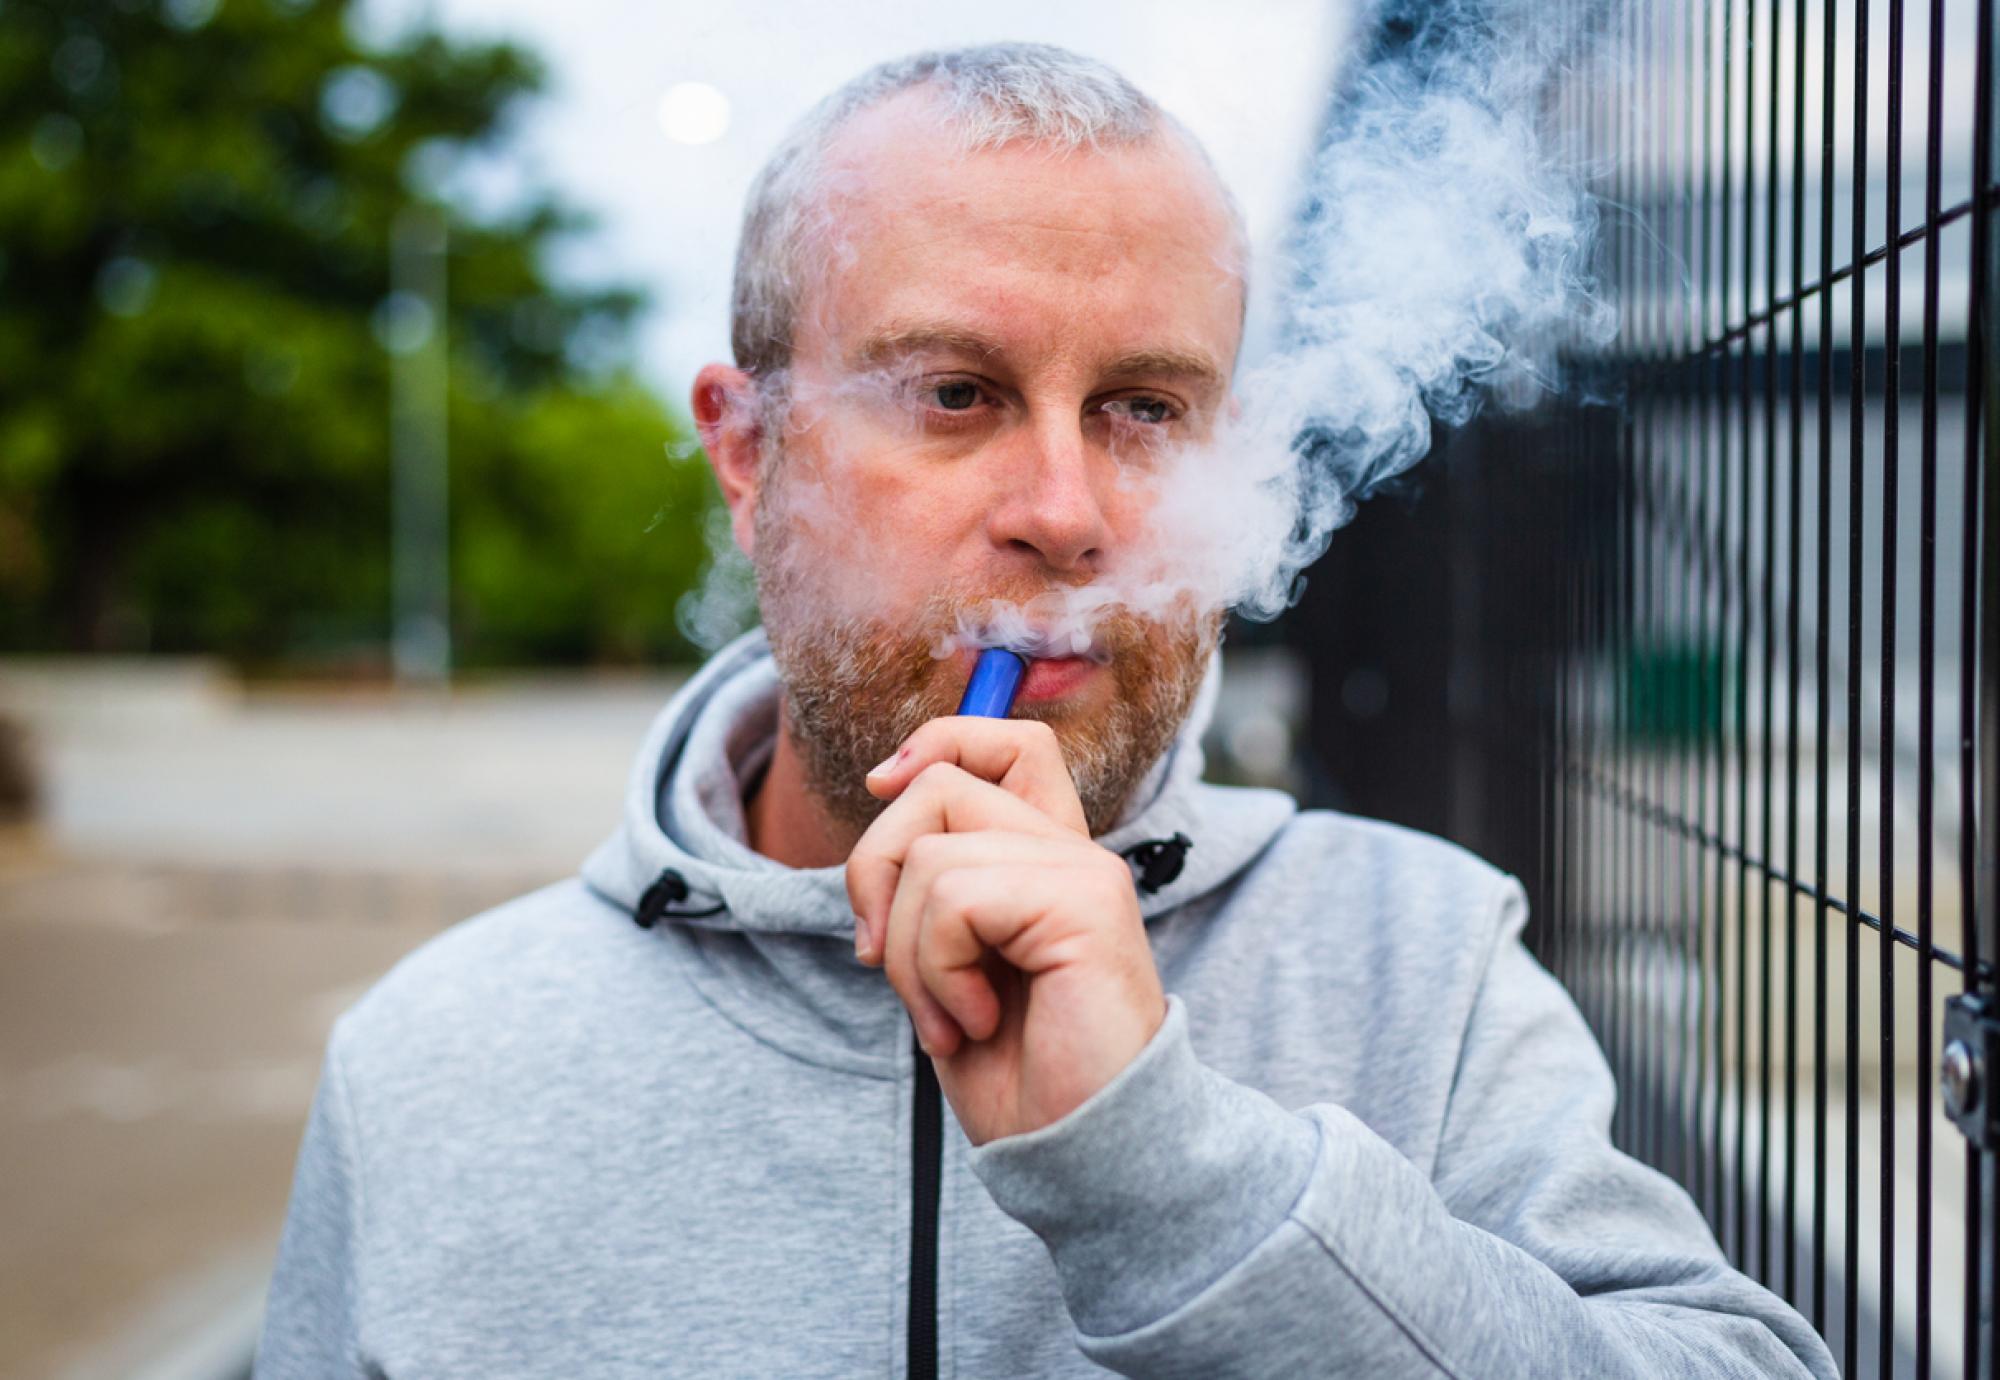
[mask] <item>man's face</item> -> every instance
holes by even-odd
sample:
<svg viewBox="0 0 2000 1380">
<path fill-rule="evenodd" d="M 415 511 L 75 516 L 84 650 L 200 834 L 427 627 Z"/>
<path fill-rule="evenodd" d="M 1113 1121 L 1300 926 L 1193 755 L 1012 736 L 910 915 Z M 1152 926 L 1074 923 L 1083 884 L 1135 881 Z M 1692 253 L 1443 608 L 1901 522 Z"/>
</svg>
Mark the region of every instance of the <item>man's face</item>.
<svg viewBox="0 0 2000 1380">
<path fill-rule="evenodd" d="M 756 497 L 751 534 L 763 615 L 787 688 L 787 723 L 819 795 L 837 817 L 859 826 L 878 808 L 861 777 L 924 720 L 953 711 L 976 652 L 967 645 L 937 656 L 954 627 L 979 624 L 997 600 L 1025 607 L 1030 626 L 1044 626 L 1052 592 L 1143 576 L 1151 478 L 1163 448 L 1205 438 L 1225 401 L 1242 318 L 1241 288 L 1227 215 L 1204 167 L 1170 135 L 1135 148 L 1064 155 L 1028 145 L 960 156 L 924 95 L 912 93 L 859 116 L 843 133 L 830 163 L 830 269 L 803 292 L 783 426 Z M 1115 612 L 1096 620 L 1089 655 L 1036 660 L 1015 713 L 1049 721 L 1062 742 L 1094 833 L 1105 829 L 1184 720 L 1216 633 L 1213 613 L 1185 609 L 1166 617 Z"/>
</svg>

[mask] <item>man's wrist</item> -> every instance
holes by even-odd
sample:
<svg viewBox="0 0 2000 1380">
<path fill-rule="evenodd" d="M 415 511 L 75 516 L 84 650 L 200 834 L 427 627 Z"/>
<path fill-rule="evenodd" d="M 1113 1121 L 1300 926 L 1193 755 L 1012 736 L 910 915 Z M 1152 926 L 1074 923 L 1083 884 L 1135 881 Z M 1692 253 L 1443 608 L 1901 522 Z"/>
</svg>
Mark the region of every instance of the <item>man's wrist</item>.
<svg viewBox="0 0 2000 1380">
<path fill-rule="evenodd" d="M 1040 1235 L 1056 1262 L 1073 1319 L 1089 1335 L 1113 1335 L 1154 1321 L 1210 1286 L 1281 1224 L 1303 1189 L 1317 1152 L 1317 1129 L 1262 1094 L 1216 1074 L 1198 1061 L 1189 1040 L 1185 1005 L 1169 995 L 1166 1019 L 1140 1054 L 1107 1085 L 1060 1120 L 1036 1131 L 1001 1138 L 971 1151 L 971 1165 L 1001 1208 Z"/>
</svg>

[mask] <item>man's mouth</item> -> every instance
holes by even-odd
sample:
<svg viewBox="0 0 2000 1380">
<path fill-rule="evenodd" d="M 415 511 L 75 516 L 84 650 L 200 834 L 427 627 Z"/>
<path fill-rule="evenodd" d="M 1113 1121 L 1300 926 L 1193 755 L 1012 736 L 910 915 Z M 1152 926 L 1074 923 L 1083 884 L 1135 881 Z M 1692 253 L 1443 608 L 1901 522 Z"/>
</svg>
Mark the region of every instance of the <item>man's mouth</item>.
<svg viewBox="0 0 2000 1380">
<path fill-rule="evenodd" d="M 1107 669 L 1104 662 L 1088 656 L 1067 656 L 1040 658 L 1029 654 L 1028 668 L 1017 696 L 1017 702 L 1058 700 L 1075 693 Z M 968 678 L 979 651 L 966 647 L 959 652 L 959 660 Z"/>
<path fill-rule="evenodd" d="M 1088 657 L 1069 656 L 1058 658 L 1031 660 L 1019 697 L 1022 701 L 1045 701 L 1063 698 L 1080 690 L 1093 678 L 1106 672 L 1105 664 Z"/>
</svg>

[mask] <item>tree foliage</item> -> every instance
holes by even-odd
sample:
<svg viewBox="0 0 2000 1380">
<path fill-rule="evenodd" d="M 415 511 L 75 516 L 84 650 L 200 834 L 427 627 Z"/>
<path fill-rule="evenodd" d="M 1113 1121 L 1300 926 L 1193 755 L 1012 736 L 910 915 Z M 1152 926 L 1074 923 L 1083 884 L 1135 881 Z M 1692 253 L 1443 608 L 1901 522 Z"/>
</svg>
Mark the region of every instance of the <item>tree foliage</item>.
<svg viewBox="0 0 2000 1380">
<path fill-rule="evenodd" d="M 435 204 L 447 221 L 453 616 L 461 663 L 644 658 L 684 654 L 673 611 L 702 564 L 701 521 L 712 491 L 681 422 L 632 378 L 622 356 L 637 293 L 555 283 L 544 266 L 552 245 L 587 222 L 545 190 L 516 194 L 497 212 L 454 193 L 469 171 L 491 165 L 545 76 L 533 56 L 511 43 L 464 43 L 424 29 L 377 47 L 356 34 L 350 0 L 0 0 L 0 647 L 223 652 L 248 663 L 380 662 L 389 631 L 389 355 L 384 346 L 392 222 L 409 204 Z"/>
</svg>

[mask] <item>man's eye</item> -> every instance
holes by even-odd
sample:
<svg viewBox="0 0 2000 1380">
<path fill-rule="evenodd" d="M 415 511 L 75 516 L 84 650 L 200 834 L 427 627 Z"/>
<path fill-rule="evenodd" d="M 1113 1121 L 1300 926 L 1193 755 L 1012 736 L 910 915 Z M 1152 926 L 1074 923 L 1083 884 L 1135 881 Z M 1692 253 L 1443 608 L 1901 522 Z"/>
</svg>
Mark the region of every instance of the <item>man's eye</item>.
<svg viewBox="0 0 2000 1380">
<path fill-rule="evenodd" d="M 1113 400 L 1105 405 L 1107 411 L 1130 420 L 1150 425 L 1162 424 L 1174 420 L 1175 414 L 1172 405 L 1161 399 L 1144 397 Z"/>
<path fill-rule="evenodd" d="M 939 408 L 949 411 L 963 411 L 975 406 L 979 399 L 979 390 L 976 384 L 966 381 L 951 381 L 933 386 L 928 392 Z"/>
</svg>

